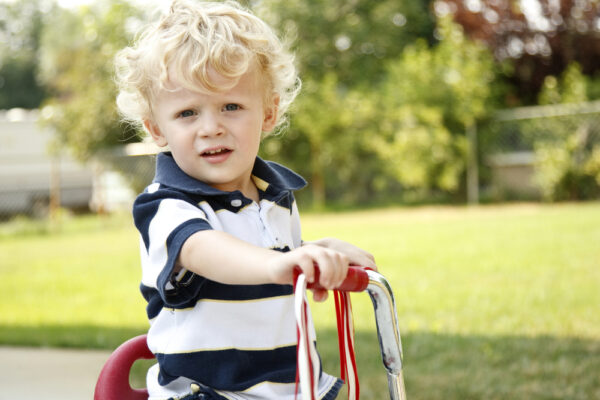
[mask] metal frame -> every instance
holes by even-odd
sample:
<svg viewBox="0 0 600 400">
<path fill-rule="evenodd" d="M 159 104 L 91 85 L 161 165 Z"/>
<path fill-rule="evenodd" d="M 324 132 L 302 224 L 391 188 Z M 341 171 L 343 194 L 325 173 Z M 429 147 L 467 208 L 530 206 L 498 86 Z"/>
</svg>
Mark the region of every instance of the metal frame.
<svg viewBox="0 0 600 400">
<path fill-rule="evenodd" d="M 388 385 L 391 400 L 406 400 L 406 395 L 402 368 L 403 368 L 401 339 L 398 326 L 397 314 L 394 297 L 390 284 L 384 276 L 374 271 L 367 271 L 369 279 L 369 283 L 366 289 L 373 303 L 378 336 L 383 363 L 387 371 Z"/>
</svg>

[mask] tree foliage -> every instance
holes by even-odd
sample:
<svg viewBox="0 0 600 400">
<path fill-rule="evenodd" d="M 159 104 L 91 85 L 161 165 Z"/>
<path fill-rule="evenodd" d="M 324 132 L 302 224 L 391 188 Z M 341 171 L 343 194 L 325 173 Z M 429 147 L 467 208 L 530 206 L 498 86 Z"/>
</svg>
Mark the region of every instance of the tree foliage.
<svg viewBox="0 0 600 400">
<path fill-rule="evenodd" d="M 83 160 L 90 158 L 94 153 L 104 148 L 139 140 L 134 129 L 120 122 L 115 103 L 116 88 L 113 82 L 113 59 L 116 52 L 127 44 L 130 34 L 126 29 L 139 12 L 126 2 L 117 0 L 112 0 L 73 10 L 57 9 L 50 15 L 44 31 L 41 56 L 43 68 L 41 74 L 43 80 L 53 95 L 45 105 L 43 114 L 46 124 L 54 129 L 60 142 L 68 144 L 75 156 Z"/>
<path fill-rule="evenodd" d="M 0 2 L 0 109 L 7 109 L 17 107 L 32 109 L 39 106 L 47 93 L 37 80 L 38 66 L 37 56 L 40 45 L 40 38 L 44 20 L 44 12 L 48 11 L 41 8 L 40 0 L 23 0 L 16 3 Z"/>
<path fill-rule="evenodd" d="M 408 2 L 400 2 L 391 0 L 263 0 L 257 8 L 257 13 L 292 41 L 297 57 L 303 79 L 308 80 L 320 81 L 329 73 L 334 72 L 340 85 L 354 87 L 361 83 L 370 86 L 381 78 L 385 61 L 398 57 L 404 47 L 419 38 L 433 39 L 434 18 L 429 11 L 428 0 L 419 0 Z"/>
<path fill-rule="evenodd" d="M 311 160 L 310 164 L 299 165 L 300 169 L 309 172 L 317 205 L 326 201 L 360 202 L 389 196 L 402 188 L 405 195 L 422 199 L 436 192 L 460 197 L 463 185 L 467 148 L 465 129 L 488 114 L 494 76 L 492 56 L 484 47 L 467 39 L 459 26 L 448 19 L 440 20 L 441 41 L 433 46 L 422 40 L 404 48 L 400 56 L 383 64 L 378 83 L 367 89 L 358 84 L 351 88 L 341 83 L 336 73 L 331 72 L 319 81 L 312 79 L 306 82 L 294 112 L 290 134 L 294 140 L 284 137 L 273 153 L 285 158 L 294 153 L 303 152 L 300 159 Z M 352 187 L 360 187 L 362 193 L 353 192 Z"/>
<path fill-rule="evenodd" d="M 487 118 L 497 105 L 504 88 L 499 81 L 500 71 L 517 85 L 515 103 L 577 101 L 584 93 L 600 93 L 600 85 L 580 77 L 595 72 L 596 43 L 597 25 L 591 25 L 596 4 L 589 1 L 541 0 L 546 27 L 534 26 L 517 3 L 506 0 L 449 0 L 400 2 L 393 0 L 250 0 L 245 1 L 292 43 L 303 82 L 303 90 L 292 109 L 289 129 L 281 135 L 266 139 L 260 154 L 291 166 L 309 179 L 313 204 L 318 207 L 331 202 L 351 204 L 408 195 L 421 199 L 436 194 L 464 197 L 466 159 L 470 148 L 464 133 L 478 122 Z M 86 159 L 107 147 L 140 140 L 135 130 L 119 121 L 115 105 L 116 89 L 112 81 L 114 53 L 128 43 L 133 27 L 144 18 L 143 11 L 122 0 L 104 0 L 76 10 L 53 8 L 44 14 L 43 33 L 36 55 L 43 68 L 37 72 L 50 95 L 42 114 L 64 143 L 81 159 Z M 580 70 L 573 66 L 563 77 L 557 78 L 569 60 L 580 60 Z M 567 49 L 576 39 L 587 50 Z M 39 0 L 19 0 L 17 4 L 34 3 Z M 595 171 L 593 162 L 581 168 Z"/>
<path fill-rule="evenodd" d="M 560 79 L 554 76 L 550 75 L 545 78 L 538 100 L 539 104 L 543 105 L 550 104 L 573 103 L 583 102 L 588 100 L 587 91 L 587 78 L 583 75 L 579 63 L 572 62 L 561 75 Z"/>
<path fill-rule="evenodd" d="M 551 201 L 593 199 L 600 195 L 600 130 L 591 119 L 573 117 L 560 120 L 552 121 L 546 129 L 552 133 L 535 142 L 536 165 L 535 178 L 542 191 L 544 198 Z M 579 103 L 587 100 L 587 90 L 588 80 L 583 74 L 578 63 L 573 63 L 558 77 L 550 76 L 546 77 L 540 96 L 540 104 L 549 104 Z"/>
<path fill-rule="evenodd" d="M 407 48 L 400 59 L 389 64 L 387 77 L 379 96 L 382 126 L 380 135 L 375 142 L 381 157 L 392 170 L 394 177 L 408 187 L 419 188 L 429 195 L 432 188 L 456 194 L 461 186 L 467 155 L 466 129 L 490 112 L 491 88 L 494 78 L 492 56 L 483 46 L 467 39 L 458 25 L 446 18 L 439 21 L 440 43 L 432 47 L 421 41 Z"/>
</svg>

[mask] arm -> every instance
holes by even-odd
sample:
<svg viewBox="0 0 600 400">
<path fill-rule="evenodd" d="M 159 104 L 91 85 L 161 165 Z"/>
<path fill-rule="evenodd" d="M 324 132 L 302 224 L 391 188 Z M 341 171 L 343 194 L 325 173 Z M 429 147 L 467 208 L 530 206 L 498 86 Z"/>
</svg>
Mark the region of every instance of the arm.
<svg viewBox="0 0 600 400">
<path fill-rule="evenodd" d="M 318 265 L 321 272 L 319 282 L 325 288 L 332 289 L 339 285 L 346 276 L 350 260 L 344 253 L 324 246 L 307 244 L 301 247 L 285 253 L 259 247 L 252 245 L 224 232 L 211 230 L 205 230 L 193 234 L 184 243 L 178 258 L 178 265 L 188 270 L 211 280 L 228 284 L 265 284 L 269 283 L 284 284 L 293 284 L 293 269 L 297 267 L 303 271 L 309 283 L 314 280 L 314 264 Z"/>
</svg>

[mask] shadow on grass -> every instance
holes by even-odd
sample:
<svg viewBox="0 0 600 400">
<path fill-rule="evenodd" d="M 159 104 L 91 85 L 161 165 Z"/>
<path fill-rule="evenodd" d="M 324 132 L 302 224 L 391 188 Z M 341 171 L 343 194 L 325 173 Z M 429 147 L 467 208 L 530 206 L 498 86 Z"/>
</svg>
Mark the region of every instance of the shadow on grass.
<svg viewBox="0 0 600 400">
<path fill-rule="evenodd" d="M 419 332 L 411 332 L 403 336 L 404 360 L 404 373 L 408 399 L 438 400 L 495 399 L 587 399 L 600 399 L 600 340 L 552 337 L 548 336 L 533 337 L 515 336 L 465 336 Z M 145 328 L 115 328 L 95 326 L 0 326 L 0 345 L 97 348 L 112 350 L 127 339 L 145 332 Z M 382 364 L 376 333 L 372 331 L 356 331 L 357 361 L 363 400 L 379 400 L 388 398 L 386 372 Z M 339 375 L 339 361 L 336 331 L 332 329 L 318 330 L 319 347 L 325 371 Z M 132 376 L 133 385 L 139 387 L 143 385 L 145 371 L 151 363 L 144 361 L 135 364 Z"/>
<path fill-rule="evenodd" d="M 495 399 L 600 399 L 600 341 L 570 338 L 507 336 L 462 336 L 421 332 L 412 332 L 403 336 L 404 362 L 404 375 L 408 399 L 438 400 Z M 386 370 L 383 366 L 375 331 L 357 331 L 356 336 L 357 362 L 363 400 L 388 399 Z M 339 373 L 336 331 L 318 332 L 319 346 L 323 361 L 324 369 L 332 373 Z"/>
</svg>

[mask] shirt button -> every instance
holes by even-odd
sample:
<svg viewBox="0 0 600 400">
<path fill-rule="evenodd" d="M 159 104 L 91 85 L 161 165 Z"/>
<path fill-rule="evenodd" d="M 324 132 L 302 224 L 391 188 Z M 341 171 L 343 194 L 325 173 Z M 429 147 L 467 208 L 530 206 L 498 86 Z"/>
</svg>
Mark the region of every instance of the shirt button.
<svg viewBox="0 0 600 400">
<path fill-rule="evenodd" d="M 242 204 L 242 200 L 240 199 L 236 199 L 232 200 L 230 204 L 232 205 L 230 206 L 236 207 L 240 207 Z"/>
</svg>

